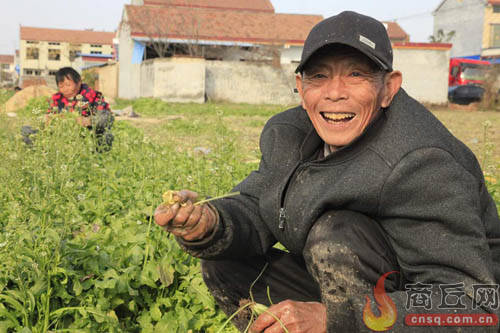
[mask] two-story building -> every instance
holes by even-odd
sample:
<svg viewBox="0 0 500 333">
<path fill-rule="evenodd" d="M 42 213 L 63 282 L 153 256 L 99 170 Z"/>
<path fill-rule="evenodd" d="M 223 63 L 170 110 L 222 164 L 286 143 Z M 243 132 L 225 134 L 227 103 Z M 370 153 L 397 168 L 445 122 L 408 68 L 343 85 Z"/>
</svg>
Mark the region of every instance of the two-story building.
<svg viewBox="0 0 500 333">
<path fill-rule="evenodd" d="M 0 55 L 0 82 L 12 82 L 14 81 L 16 77 L 15 66 L 15 60 L 14 55 Z"/>
<path fill-rule="evenodd" d="M 500 58 L 500 0 L 443 0 L 438 6 L 433 13 L 434 17 L 434 35 L 436 36 L 439 30 L 446 34 L 453 32 L 453 37 L 449 42 L 453 44 L 451 51 L 451 57 L 487 58 Z"/>
<path fill-rule="evenodd" d="M 78 57 L 82 57 L 90 61 L 104 63 L 113 58 L 114 50 L 113 46 L 114 32 L 106 32 L 87 30 L 71 30 L 20 26 L 20 51 L 19 56 L 20 74 L 23 76 L 45 76 L 54 75 L 59 68 L 67 66 L 78 67 L 74 65 Z M 74 68 L 79 70 L 82 68 Z"/>
</svg>

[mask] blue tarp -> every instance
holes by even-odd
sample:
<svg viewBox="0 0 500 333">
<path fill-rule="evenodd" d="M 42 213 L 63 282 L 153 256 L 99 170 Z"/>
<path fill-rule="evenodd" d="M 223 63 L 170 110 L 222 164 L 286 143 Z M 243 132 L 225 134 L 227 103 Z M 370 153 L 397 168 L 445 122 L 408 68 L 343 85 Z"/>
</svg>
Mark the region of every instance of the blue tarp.
<svg viewBox="0 0 500 333">
<path fill-rule="evenodd" d="M 471 56 L 455 57 L 456 58 L 466 59 L 475 60 L 482 60 L 480 55 L 473 55 Z"/>
<path fill-rule="evenodd" d="M 141 64 L 143 60 L 145 49 L 145 45 L 139 42 L 134 40 L 134 47 L 132 57 L 132 64 Z"/>
</svg>

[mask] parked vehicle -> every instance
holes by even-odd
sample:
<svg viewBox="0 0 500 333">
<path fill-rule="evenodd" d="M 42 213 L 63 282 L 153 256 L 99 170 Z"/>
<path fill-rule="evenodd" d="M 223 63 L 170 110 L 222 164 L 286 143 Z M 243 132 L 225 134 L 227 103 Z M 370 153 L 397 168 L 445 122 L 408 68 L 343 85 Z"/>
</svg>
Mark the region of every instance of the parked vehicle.
<svg viewBox="0 0 500 333">
<path fill-rule="evenodd" d="M 462 58 L 450 58 L 449 75 L 449 80 L 448 101 L 459 104 L 467 104 L 481 100 L 485 91 L 484 86 L 487 70 L 491 67 L 490 62 L 482 60 L 477 60 Z"/>
</svg>

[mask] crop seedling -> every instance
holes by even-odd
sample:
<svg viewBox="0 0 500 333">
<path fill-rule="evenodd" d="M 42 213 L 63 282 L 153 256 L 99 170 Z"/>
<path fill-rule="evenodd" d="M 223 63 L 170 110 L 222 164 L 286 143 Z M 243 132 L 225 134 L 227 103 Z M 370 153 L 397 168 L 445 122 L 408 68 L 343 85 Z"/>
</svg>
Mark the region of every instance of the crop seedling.
<svg viewBox="0 0 500 333">
<path fill-rule="evenodd" d="M 276 315 L 269 311 L 268 312 L 269 307 L 263 304 L 255 302 L 253 294 L 253 288 L 255 284 L 260 278 L 262 276 L 268 265 L 267 262 L 257 277 L 252 283 L 249 289 L 250 300 L 245 299 L 240 301 L 240 306 L 226 321 L 223 325 L 216 333 L 222 333 L 227 324 L 234 318 L 242 313 L 245 313 L 250 308 L 250 319 L 248 324 L 244 331 L 246 333 L 256 318 L 262 314 L 266 313 L 270 315 L 280 324 L 283 329 L 285 333 L 289 333 L 286 327 L 280 319 Z M 270 295 L 268 286 L 267 291 L 268 300 L 270 304 L 273 305 Z"/>
<path fill-rule="evenodd" d="M 172 205 L 176 203 L 180 203 L 181 206 L 185 206 L 187 204 L 184 202 L 182 202 L 182 198 L 178 195 L 178 191 L 169 190 L 165 192 L 162 194 L 163 204 L 168 205 Z M 235 196 L 240 194 L 240 192 L 232 192 L 227 194 L 211 198 L 207 198 L 207 199 L 195 202 L 194 205 L 195 206 L 207 203 L 211 201 L 212 201 L 229 197 Z"/>
</svg>

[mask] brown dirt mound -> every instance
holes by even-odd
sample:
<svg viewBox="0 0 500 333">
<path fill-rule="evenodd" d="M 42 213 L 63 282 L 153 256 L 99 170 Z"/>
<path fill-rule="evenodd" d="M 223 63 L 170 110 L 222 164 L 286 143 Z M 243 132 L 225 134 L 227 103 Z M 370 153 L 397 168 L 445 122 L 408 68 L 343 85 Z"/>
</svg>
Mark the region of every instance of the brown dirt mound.
<svg viewBox="0 0 500 333">
<path fill-rule="evenodd" d="M 48 98 L 57 91 L 45 85 L 34 85 L 26 88 L 18 92 L 7 101 L 5 105 L 5 112 L 13 112 L 26 106 L 29 100 L 36 97 L 45 96 Z"/>
</svg>

